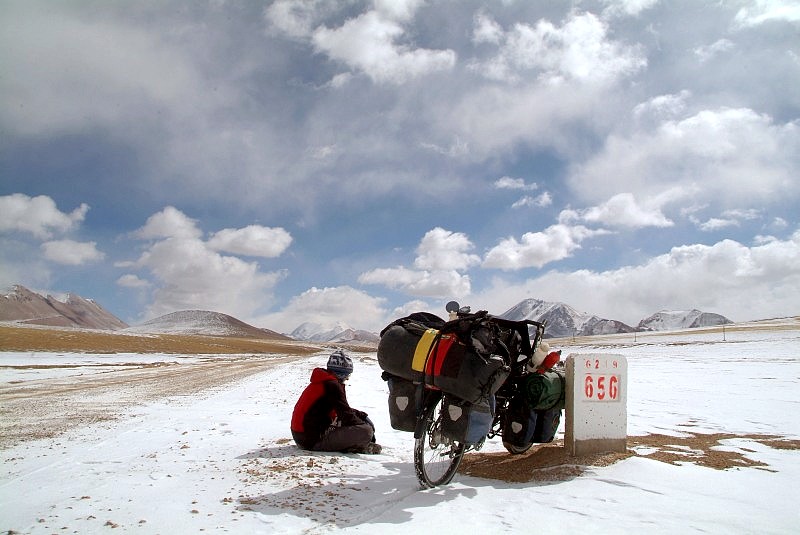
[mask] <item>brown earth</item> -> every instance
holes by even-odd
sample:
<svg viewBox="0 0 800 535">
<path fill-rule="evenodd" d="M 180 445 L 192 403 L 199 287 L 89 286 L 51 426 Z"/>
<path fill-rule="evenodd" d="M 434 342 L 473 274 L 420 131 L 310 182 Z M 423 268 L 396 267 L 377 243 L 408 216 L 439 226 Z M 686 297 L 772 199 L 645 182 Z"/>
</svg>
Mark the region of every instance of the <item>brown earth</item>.
<svg viewBox="0 0 800 535">
<path fill-rule="evenodd" d="M 750 458 L 745 455 L 756 451 L 748 448 L 737 448 L 719 449 L 725 440 L 736 439 L 758 442 L 771 448 L 795 450 L 800 449 L 800 440 L 790 440 L 780 436 L 753 434 L 741 435 L 725 433 L 706 434 L 698 433 L 681 437 L 659 434 L 628 437 L 628 448 L 626 452 L 596 454 L 579 457 L 571 457 L 562 442 L 534 446 L 531 450 L 521 455 L 511 455 L 505 452 L 493 453 L 469 453 L 464 456 L 459 472 L 471 476 L 517 483 L 560 481 L 577 477 L 592 467 L 607 466 L 630 457 L 637 456 L 677 465 L 689 463 L 720 470 L 742 467 L 751 467 L 770 471 L 768 465 Z"/>
<path fill-rule="evenodd" d="M 70 328 L 50 328 L 23 326 L 0 325 L 0 351 L 49 351 L 111 353 L 143 353 L 196 354 L 233 354 L 254 353 L 258 354 L 275 353 L 298 355 L 309 355 L 320 350 L 319 346 L 291 340 L 278 340 L 254 338 L 240 338 L 194 335 L 140 334 L 131 334 L 109 331 L 86 330 Z"/>
</svg>

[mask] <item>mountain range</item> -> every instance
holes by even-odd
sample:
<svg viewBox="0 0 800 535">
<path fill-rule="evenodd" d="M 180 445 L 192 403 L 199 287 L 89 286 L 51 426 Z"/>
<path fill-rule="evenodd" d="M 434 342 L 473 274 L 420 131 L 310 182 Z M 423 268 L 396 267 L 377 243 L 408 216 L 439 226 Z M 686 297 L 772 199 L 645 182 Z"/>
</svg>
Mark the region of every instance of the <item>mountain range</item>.
<svg viewBox="0 0 800 535">
<path fill-rule="evenodd" d="M 71 294 L 60 300 L 50 296 L 43 296 L 16 284 L 11 292 L 0 296 L 0 320 L 42 325 L 117 330 L 124 329 L 129 332 L 270 338 L 286 338 L 323 343 L 370 345 L 378 343 L 379 336 L 373 332 L 356 329 L 341 322 L 328 326 L 313 322 L 304 322 L 287 335 L 250 325 L 229 315 L 211 311 L 193 310 L 174 312 L 131 327 L 92 300 Z M 606 319 L 576 310 L 567 304 L 526 298 L 499 316 L 514 320 L 535 320 L 546 324 L 545 337 L 549 338 L 681 329 L 728 324 L 733 322 L 721 315 L 697 310 L 679 311 L 661 311 L 641 320 L 635 328 L 618 320 Z"/>
<path fill-rule="evenodd" d="M 334 326 L 327 328 L 317 323 L 309 322 L 304 322 L 289 334 L 291 338 L 308 341 L 332 343 L 359 343 L 363 342 L 376 344 L 379 340 L 379 336 L 375 333 L 368 331 L 355 329 L 341 322 L 337 322 Z"/>
<path fill-rule="evenodd" d="M 50 295 L 43 296 L 19 285 L 14 285 L 10 292 L 0 296 L 0 321 L 11 321 L 30 324 L 61 327 L 74 327 L 113 330 L 126 329 L 127 324 L 106 310 L 93 300 L 83 298 L 75 294 L 67 294 L 65 298 L 59 299 Z"/>
<path fill-rule="evenodd" d="M 546 323 L 545 338 L 553 338 L 575 336 L 588 336 L 602 334 L 628 333 L 638 331 L 653 331 L 672 330 L 728 324 L 733 322 L 722 315 L 695 310 L 683 311 L 661 311 L 641 320 L 635 328 L 617 320 L 600 318 L 594 315 L 578 311 L 566 304 L 557 302 L 548 302 L 536 299 L 525 299 L 502 314 L 501 317 L 517 321 L 528 319 Z"/>
</svg>

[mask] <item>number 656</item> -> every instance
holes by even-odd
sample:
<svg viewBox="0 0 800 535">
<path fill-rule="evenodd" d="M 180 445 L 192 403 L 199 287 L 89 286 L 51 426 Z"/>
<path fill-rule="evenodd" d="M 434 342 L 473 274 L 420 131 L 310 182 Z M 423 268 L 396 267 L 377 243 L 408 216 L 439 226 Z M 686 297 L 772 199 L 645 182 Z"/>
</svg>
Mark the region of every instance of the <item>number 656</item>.
<svg viewBox="0 0 800 535">
<path fill-rule="evenodd" d="M 601 401 L 605 400 L 610 401 L 617 400 L 619 396 L 619 376 L 615 375 L 605 376 L 607 375 L 594 375 L 587 374 L 584 381 L 584 390 L 585 398 L 589 399 L 593 399 Z"/>
</svg>

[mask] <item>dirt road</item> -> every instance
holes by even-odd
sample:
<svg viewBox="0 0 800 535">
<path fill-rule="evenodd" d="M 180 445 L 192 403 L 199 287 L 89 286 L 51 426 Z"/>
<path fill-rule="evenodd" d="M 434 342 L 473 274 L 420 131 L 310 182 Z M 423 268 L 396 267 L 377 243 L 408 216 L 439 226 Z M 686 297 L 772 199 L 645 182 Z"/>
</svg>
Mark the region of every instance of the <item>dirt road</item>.
<svg viewBox="0 0 800 535">
<path fill-rule="evenodd" d="M 192 395 L 204 391 L 214 390 L 266 370 L 276 365 L 303 358 L 302 356 L 266 356 L 216 355 L 209 358 L 178 363 L 169 362 L 104 365 L 101 371 L 55 378 L 14 381 L 0 385 L 0 449 L 5 449 L 25 441 L 58 436 L 71 428 L 117 418 L 129 407 L 166 397 Z"/>
</svg>

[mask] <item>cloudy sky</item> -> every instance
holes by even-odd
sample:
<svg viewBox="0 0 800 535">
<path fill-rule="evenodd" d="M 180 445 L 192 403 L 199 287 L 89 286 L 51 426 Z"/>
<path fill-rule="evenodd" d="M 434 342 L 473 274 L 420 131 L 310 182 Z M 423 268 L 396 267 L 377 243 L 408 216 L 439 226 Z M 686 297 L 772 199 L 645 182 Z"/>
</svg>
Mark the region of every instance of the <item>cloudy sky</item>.
<svg viewBox="0 0 800 535">
<path fill-rule="evenodd" d="M 135 2 L 1 0 L 0 13 L 0 286 L 19 284 L 44 293 L 74 292 L 93 299 L 130 324 L 185 308 L 225 312 L 259 326 L 287 332 L 305 321 L 340 321 L 373 331 L 414 309 L 444 313 L 443 304 L 451 299 L 499 314 L 526 297 L 565 302 L 582 311 L 633 324 L 658 310 L 700 308 L 739 321 L 800 313 L 800 2 L 767 0 L 711 1 L 608 0 L 561 2 L 434 0 L 139 1 Z"/>
</svg>

